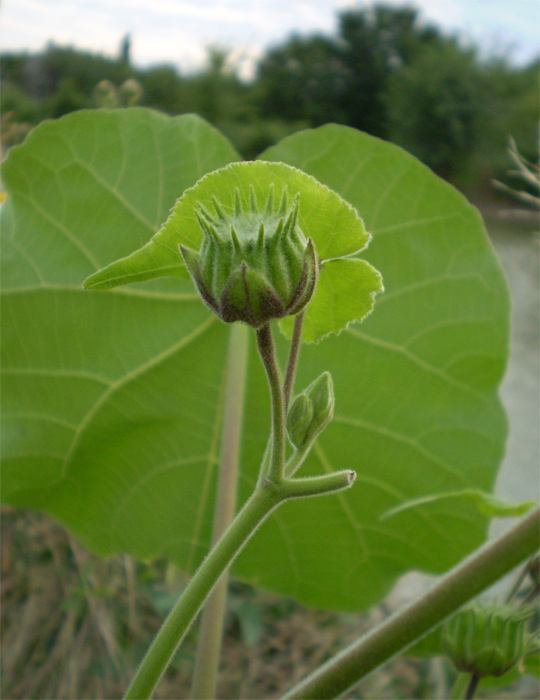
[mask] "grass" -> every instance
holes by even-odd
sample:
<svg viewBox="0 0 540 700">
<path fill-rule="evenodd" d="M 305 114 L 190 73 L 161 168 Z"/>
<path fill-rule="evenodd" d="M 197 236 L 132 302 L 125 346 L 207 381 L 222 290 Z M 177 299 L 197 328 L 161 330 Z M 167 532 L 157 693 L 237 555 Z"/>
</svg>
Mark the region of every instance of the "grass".
<svg viewBox="0 0 540 700">
<path fill-rule="evenodd" d="M 167 610 L 181 589 L 185 579 L 162 560 L 148 567 L 121 555 L 104 562 L 90 554 L 46 515 L 6 508 L 2 512 L 2 663 L 4 700 L 49 698 L 120 698 L 127 682 Z M 305 609 L 290 600 L 259 592 L 247 586 L 233 582 L 230 593 L 218 697 L 275 698 L 384 615 L 384 607 L 365 615 L 342 615 Z M 438 680 L 431 661 L 397 660 L 384 673 L 364 684 L 362 697 L 383 699 L 426 697 Z M 160 686 L 157 698 L 189 698 L 190 678 L 194 661 L 196 631 L 192 631 Z"/>
</svg>

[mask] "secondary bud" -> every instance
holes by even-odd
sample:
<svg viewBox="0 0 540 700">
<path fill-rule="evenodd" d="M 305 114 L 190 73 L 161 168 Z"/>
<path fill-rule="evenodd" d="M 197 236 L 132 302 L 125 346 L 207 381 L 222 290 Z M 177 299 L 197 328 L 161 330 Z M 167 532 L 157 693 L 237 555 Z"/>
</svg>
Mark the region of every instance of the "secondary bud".
<svg viewBox="0 0 540 700">
<path fill-rule="evenodd" d="M 306 390 L 296 397 L 289 409 L 287 416 L 287 431 L 292 444 L 299 449 L 311 444 L 330 422 L 333 416 L 334 406 L 334 395 L 332 378 L 329 372 L 325 372 L 308 386 Z"/>
<path fill-rule="evenodd" d="M 318 277 L 318 261 L 313 242 L 305 237 L 298 224 L 299 200 L 295 200 L 289 209 L 287 202 L 287 190 L 283 190 L 280 204 L 275 208 L 273 188 L 269 191 L 265 206 L 260 210 L 252 187 L 248 203 L 243 203 L 239 189 L 235 193 L 234 211 L 228 212 L 215 197 L 213 203 L 214 212 L 210 213 L 201 205 L 195 214 L 204 237 L 199 252 L 180 245 L 180 250 L 188 270 L 206 304 L 225 322 L 243 321 L 257 329 L 271 320 L 297 314 L 312 297 Z"/>
<path fill-rule="evenodd" d="M 291 442 L 297 447 L 303 444 L 308 433 L 313 417 L 313 403 L 305 393 L 301 393 L 293 402 L 288 411 L 287 418 L 287 429 Z"/>
<path fill-rule="evenodd" d="M 464 609 L 449 620 L 444 627 L 442 638 L 444 648 L 458 670 L 462 672 L 472 673 L 480 677 L 493 676 L 502 676 L 512 668 L 526 653 L 528 644 L 525 623 L 532 613 L 530 609 L 519 609 L 496 603 L 485 603 Z"/>
</svg>

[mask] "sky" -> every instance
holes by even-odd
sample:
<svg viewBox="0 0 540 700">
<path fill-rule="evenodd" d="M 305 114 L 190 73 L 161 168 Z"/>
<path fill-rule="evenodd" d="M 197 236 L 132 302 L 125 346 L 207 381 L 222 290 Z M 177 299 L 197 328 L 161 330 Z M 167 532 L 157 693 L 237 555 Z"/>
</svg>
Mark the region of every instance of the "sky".
<svg viewBox="0 0 540 700">
<path fill-rule="evenodd" d="M 208 46 L 219 46 L 230 50 L 230 60 L 245 78 L 252 73 L 255 61 L 268 47 L 280 43 L 293 32 L 304 34 L 316 32 L 333 33 L 337 27 L 337 14 L 344 9 L 372 4 L 371 0 L 361 3 L 344 0 L 91 0 L 5 0 L 2 4 L 1 35 L 2 50 L 40 50 L 50 41 L 112 56 L 118 55 L 121 38 L 128 32 L 132 38 L 132 60 L 136 65 L 143 66 L 159 63 L 172 63 L 185 73 L 203 67 Z M 523 63 L 540 54 L 540 0 L 412 0 L 409 4 L 418 8 L 424 21 L 434 21 L 450 33 L 459 32 L 464 41 L 475 41 L 488 53 L 508 54 L 515 63 Z M 386 4 L 403 5 L 407 0 L 385 0 Z"/>
</svg>

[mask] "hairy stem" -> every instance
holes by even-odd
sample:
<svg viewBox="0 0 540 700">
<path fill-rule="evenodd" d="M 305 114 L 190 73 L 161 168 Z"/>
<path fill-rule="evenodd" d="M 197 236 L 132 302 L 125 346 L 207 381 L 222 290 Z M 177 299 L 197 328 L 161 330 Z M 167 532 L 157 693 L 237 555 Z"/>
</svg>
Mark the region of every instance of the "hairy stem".
<svg viewBox="0 0 540 700">
<path fill-rule="evenodd" d="M 289 355 L 284 384 L 284 394 L 285 410 L 286 412 L 291 397 L 294 384 L 301 344 L 301 339 L 305 310 L 302 310 L 295 318 L 294 326 Z"/>
<path fill-rule="evenodd" d="M 358 640 L 289 691 L 284 697 L 288 699 L 296 698 L 304 700 L 337 698 L 369 674 L 432 630 L 460 608 L 536 552 L 540 546 L 540 508 L 535 510 L 497 540 L 488 543 L 446 575 L 426 594 Z"/>
<path fill-rule="evenodd" d="M 272 402 L 272 446 L 268 473 L 261 472 L 255 491 L 211 550 L 198 569 L 162 626 L 142 662 L 125 696 L 125 700 L 148 700 L 203 604 L 218 582 L 259 526 L 276 507 L 285 500 L 325 494 L 348 488 L 353 484 L 356 474 L 351 470 L 302 479 L 284 478 L 285 445 L 285 415 L 283 393 L 270 326 L 267 324 L 257 331 L 258 348 L 267 374 Z M 265 452 L 263 466 L 268 458 Z M 215 643 L 215 628 L 212 634 Z"/>
<path fill-rule="evenodd" d="M 272 448 L 270 464 L 267 476 L 273 483 L 280 483 L 283 478 L 283 474 L 285 458 L 285 407 L 280 375 L 277 363 L 273 338 L 270 324 L 266 324 L 257 331 L 257 342 L 260 355 L 266 372 L 270 390 L 272 405 Z"/>
<path fill-rule="evenodd" d="M 231 325 L 226 373 L 224 411 L 222 429 L 221 450 L 212 540 L 214 546 L 233 520 L 236 508 L 239 455 L 247 368 L 249 332 L 244 324 L 237 323 Z M 201 619 L 199 637 L 191 696 L 200 700 L 211 700 L 215 696 L 222 640 L 228 582 L 228 572 L 225 571 L 205 603 Z"/>
<path fill-rule="evenodd" d="M 303 463 L 307 457 L 313 445 L 312 443 L 302 447 L 301 449 L 297 449 L 289 459 L 285 466 L 284 472 L 286 477 L 292 477 L 300 467 Z"/>
<path fill-rule="evenodd" d="M 191 580 L 161 628 L 149 649 L 138 670 L 136 675 L 125 696 L 125 700 L 148 700 L 202 605 L 223 573 L 232 563 L 259 526 L 279 504 L 289 499 L 323 495 L 350 487 L 354 481 L 355 472 L 345 471 L 306 479 L 285 479 L 276 484 L 265 478 L 260 480 L 253 494 L 240 511 L 224 534 L 207 556 Z"/>
<path fill-rule="evenodd" d="M 148 700 L 166 668 L 205 600 L 223 573 L 236 557 L 259 526 L 276 506 L 283 500 L 284 496 L 271 485 L 261 484 L 255 491 L 224 534 L 204 560 L 160 629 L 142 662 L 131 685 L 125 695 L 125 700 Z"/>
</svg>

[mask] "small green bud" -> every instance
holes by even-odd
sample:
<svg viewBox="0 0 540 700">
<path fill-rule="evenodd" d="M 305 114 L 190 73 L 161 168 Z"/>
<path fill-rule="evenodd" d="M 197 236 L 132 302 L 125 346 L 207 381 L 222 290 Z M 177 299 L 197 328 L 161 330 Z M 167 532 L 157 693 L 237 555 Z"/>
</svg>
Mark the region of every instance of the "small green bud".
<svg viewBox="0 0 540 700">
<path fill-rule="evenodd" d="M 313 405 L 311 400 L 304 392 L 296 397 L 289 410 L 287 416 L 287 429 L 291 442 L 296 446 L 301 446 L 304 442 L 313 418 Z"/>
<path fill-rule="evenodd" d="M 449 620 L 443 628 L 442 641 L 447 654 L 460 672 L 472 673 L 480 677 L 505 675 L 528 651 L 528 641 L 524 622 L 533 614 L 530 609 L 513 607 L 496 603 L 484 603 L 464 609 Z"/>
<path fill-rule="evenodd" d="M 204 237 L 198 253 L 181 245 L 180 251 L 190 274 L 206 304 L 225 322 L 243 321 L 257 329 L 271 320 L 297 314 L 313 296 L 318 275 L 319 264 L 312 240 L 305 237 L 298 224 L 299 198 L 295 199 L 291 207 L 287 208 L 287 192 L 284 188 L 280 204 L 274 208 L 274 193 L 271 187 L 264 207 L 260 210 L 252 187 L 248 203 L 243 203 L 239 190 L 235 191 L 234 210 L 229 212 L 217 199 L 213 199 L 214 214 L 201 207 L 194 212 Z"/>
<path fill-rule="evenodd" d="M 324 372 L 299 395 L 295 399 L 288 410 L 287 419 L 287 429 L 289 437 L 293 445 L 300 449 L 313 442 L 328 424 L 332 420 L 335 402 L 332 378 L 329 372 Z"/>
</svg>

